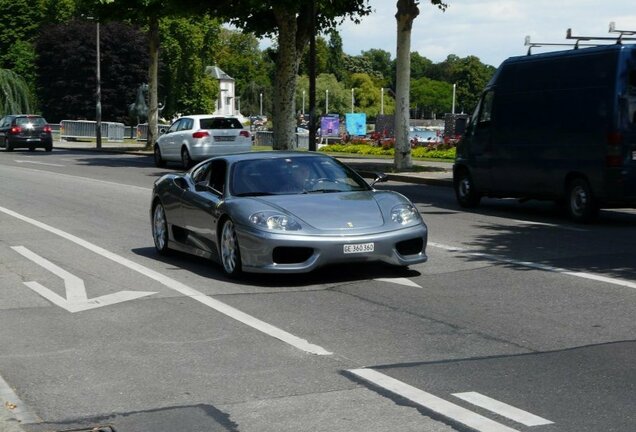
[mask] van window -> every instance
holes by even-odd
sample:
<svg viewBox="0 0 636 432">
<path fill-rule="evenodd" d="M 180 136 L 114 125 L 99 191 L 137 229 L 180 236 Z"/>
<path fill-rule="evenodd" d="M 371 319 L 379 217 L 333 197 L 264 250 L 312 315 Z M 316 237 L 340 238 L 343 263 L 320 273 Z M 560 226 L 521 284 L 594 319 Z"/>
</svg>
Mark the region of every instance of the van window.
<svg viewBox="0 0 636 432">
<path fill-rule="evenodd" d="M 485 93 L 480 104 L 480 109 L 479 116 L 477 121 L 477 125 L 488 123 L 492 120 L 492 111 L 493 107 L 494 91 L 490 91 Z"/>
</svg>

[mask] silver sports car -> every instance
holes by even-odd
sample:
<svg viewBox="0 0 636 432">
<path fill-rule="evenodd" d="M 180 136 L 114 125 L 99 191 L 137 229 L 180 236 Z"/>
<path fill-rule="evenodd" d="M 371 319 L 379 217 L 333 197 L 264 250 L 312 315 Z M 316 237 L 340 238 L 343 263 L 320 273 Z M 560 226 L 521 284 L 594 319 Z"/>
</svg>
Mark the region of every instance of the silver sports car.
<svg viewBox="0 0 636 432">
<path fill-rule="evenodd" d="M 402 267 L 426 261 L 427 228 L 415 206 L 404 196 L 396 192 L 376 190 L 354 171 L 336 159 L 325 155 L 305 152 L 253 152 L 215 157 L 200 163 L 186 173 L 164 175 L 155 182 L 150 210 L 152 231 L 156 249 L 161 253 L 174 249 L 210 258 L 220 263 L 226 274 L 234 276 L 242 272 L 308 272 L 326 264 L 371 261 L 381 261 Z M 375 181 L 386 181 L 386 175 L 379 175 Z"/>
</svg>

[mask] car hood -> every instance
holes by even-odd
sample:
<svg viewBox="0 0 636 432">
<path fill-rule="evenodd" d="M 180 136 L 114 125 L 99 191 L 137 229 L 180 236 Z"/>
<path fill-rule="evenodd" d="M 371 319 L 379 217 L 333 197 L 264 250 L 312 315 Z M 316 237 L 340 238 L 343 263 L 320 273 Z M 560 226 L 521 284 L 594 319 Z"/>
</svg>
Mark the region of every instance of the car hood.
<svg viewBox="0 0 636 432">
<path fill-rule="evenodd" d="M 384 225 L 384 219 L 379 205 L 371 191 L 347 192 L 292 195 L 280 195 L 261 197 L 257 198 L 273 207 L 292 215 L 315 228 L 322 230 L 337 230 L 362 229 L 378 227 Z"/>
</svg>

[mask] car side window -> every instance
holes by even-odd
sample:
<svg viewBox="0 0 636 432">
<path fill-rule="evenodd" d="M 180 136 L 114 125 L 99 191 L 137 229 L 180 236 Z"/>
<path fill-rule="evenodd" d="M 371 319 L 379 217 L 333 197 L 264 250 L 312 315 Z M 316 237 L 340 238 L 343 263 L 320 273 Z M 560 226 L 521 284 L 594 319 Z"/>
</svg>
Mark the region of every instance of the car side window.
<svg viewBox="0 0 636 432">
<path fill-rule="evenodd" d="M 219 195 L 223 195 L 225 188 L 227 165 L 225 160 L 213 160 L 210 165 L 210 181 L 209 185 L 213 191 L 217 192 Z"/>
<path fill-rule="evenodd" d="M 178 131 L 179 126 L 182 121 L 180 118 L 179 120 L 175 121 L 170 127 L 167 132 L 168 133 L 175 132 L 177 129 Z"/>
<path fill-rule="evenodd" d="M 178 129 L 179 131 L 184 130 L 191 130 L 193 125 L 193 120 L 191 119 L 182 119 Z"/>
<path fill-rule="evenodd" d="M 208 175 L 210 171 L 210 163 L 205 163 L 207 164 L 203 164 L 196 169 L 192 174 L 192 178 L 193 182 L 197 185 L 202 183 L 207 184 L 208 176 Z"/>
</svg>

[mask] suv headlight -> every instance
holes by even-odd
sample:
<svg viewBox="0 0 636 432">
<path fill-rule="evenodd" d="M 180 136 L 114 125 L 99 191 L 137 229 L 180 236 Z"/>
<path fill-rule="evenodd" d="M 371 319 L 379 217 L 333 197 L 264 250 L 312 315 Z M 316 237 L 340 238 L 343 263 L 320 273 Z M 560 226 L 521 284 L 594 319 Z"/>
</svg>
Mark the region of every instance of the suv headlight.
<svg viewBox="0 0 636 432">
<path fill-rule="evenodd" d="M 406 204 L 402 204 L 394 207 L 391 211 L 391 220 L 399 224 L 404 225 L 408 224 L 412 222 L 420 219 L 420 215 L 416 208 L 412 205 Z"/>
<path fill-rule="evenodd" d="M 275 212 L 260 212 L 252 214 L 249 218 L 250 222 L 259 227 L 271 230 L 292 231 L 300 230 L 301 226 L 293 217 Z"/>
</svg>

